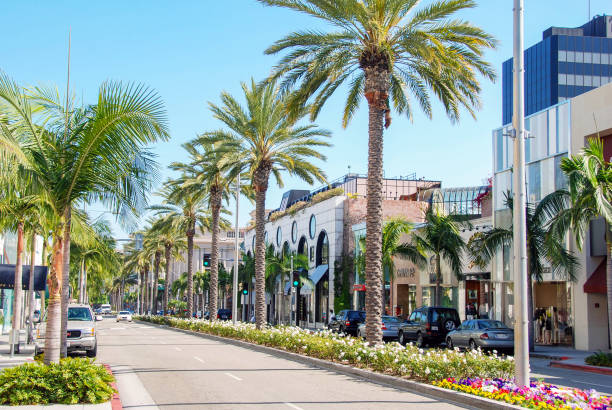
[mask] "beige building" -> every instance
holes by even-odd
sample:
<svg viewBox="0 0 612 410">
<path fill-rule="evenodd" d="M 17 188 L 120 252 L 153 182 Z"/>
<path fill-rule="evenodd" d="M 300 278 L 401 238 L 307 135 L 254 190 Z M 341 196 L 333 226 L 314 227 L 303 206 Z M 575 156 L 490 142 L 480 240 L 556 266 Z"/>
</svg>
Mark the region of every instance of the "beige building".
<svg viewBox="0 0 612 410">
<path fill-rule="evenodd" d="M 577 154 L 589 138 L 598 136 L 603 139 L 606 159 L 612 158 L 612 83 L 610 83 L 526 117 L 526 127 L 531 134 L 526 144 L 527 194 L 529 202 L 536 203 L 553 191 L 567 187 L 566 177 L 560 169 L 561 159 Z M 574 281 L 554 273 L 546 266 L 542 282 L 533 284 L 534 290 L 533 301 L 535 310 L 543 311 L 553 317 L 553 342 L 585 350 L 609 349 L 605 267 L 605 239 L 602 221 L 593 221 L 582 250 L 578 250 L 571 234 L 567 238 L 570 249 L 579 257 L 580 265 Z M 512 189 L 512 141 L 509 137 L 510 124 L 493 131 L 494 180 L 493 185 L 493 226 L 510 226 L 511 214 L 505 205 L 503 198 L 504 193 Z M 514 304 L 511 249 L 503 249 L 493 262 L 492 277 L 495 299 L 494 317 L 512 325 L 514 320 L 513 310 Z"/>
</svg>

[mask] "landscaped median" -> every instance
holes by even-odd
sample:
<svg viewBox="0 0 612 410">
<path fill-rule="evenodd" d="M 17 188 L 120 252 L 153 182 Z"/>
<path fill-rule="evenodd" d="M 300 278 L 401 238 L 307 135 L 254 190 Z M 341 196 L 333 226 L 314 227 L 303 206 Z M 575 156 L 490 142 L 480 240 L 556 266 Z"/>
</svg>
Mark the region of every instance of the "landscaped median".
<svg viewBox="0 0 612 410">
<path fill-rule="evenodd" d="M 180 329 L 229 338 L 283 350 L 289 352 L 389 375 L 426 383 L 443 388 L 523 407 L 541 409 L 562 409 L 571 408 L 604 409 L 612 404 L 611 397 L 602 396 L 593 391 L 559 388 L 543 383 L 534 383 L 530 389 L 515 387 L 511 381 L 514 371 L 514 358 L 483 354 L 480 350 L 461 352 L 457 350 L 433 349 L 425 351 L 412 345 L 404 346 L 394 342 L 371 347 L 361 339 L 339 335 L 326 331 L 311 331 L 289 326 L 271 327 L 257 330 L 254 324 L 219 321 L 215 322 L 156 316 L 141 316 L 136 319 Z"/>
<path fill-rule="evenodd" d="M 95 364 L 91 359 L 81 358 L 65 358 L 58 364 L 45 365 L 39 362 L 27 363 L 0 371 L 0 405 L 8 405 L 15 406 L 24 405 L 71 404 L 96 404 L 108 402 L 115 391 L 112 385 L 114 378 L 102 365 Z"/>
</svg>

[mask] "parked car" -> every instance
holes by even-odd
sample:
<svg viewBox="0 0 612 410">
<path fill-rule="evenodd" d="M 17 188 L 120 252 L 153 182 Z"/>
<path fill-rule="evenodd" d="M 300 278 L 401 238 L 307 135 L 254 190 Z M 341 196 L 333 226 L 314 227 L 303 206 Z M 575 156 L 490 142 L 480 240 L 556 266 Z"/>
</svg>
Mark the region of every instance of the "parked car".
<svg viewBox="0 0 612 410">
<path fill-rule="evenodd" d="M 405 344 L 413 340 L 417 346 L 421 347 L 427 344 L 435 345 L 445 342 L 447 334 L 461 325 L 461 322 L 457 310 L 453 308 L 441 307 L 421 307 L 412 312 L 407 321 L 402 324 L 398 331 L 398 338 L 400 343 Z"/>
<path fill-rule="evenodd" d="M 116 321 L 119 322 L 123 320 L 124 321 L 132 322 L 132 316 L 130 312 L 128 311 L 119 311 L 116 317 Z"/>
<path fill-rule="evenodd" d="M 365 322 L 365 311 L 349 310 L 343 310 L 332 316 L 328 325 L 328 329 L 334 332 L 341 333 L 345 333 L 350 335 L 357 336 L 358 334 L 358 328 L 360 324 Z"/>
<path fill-rule="evenodd" d="M 102 320 L 102 316 L 95 316 L 89 305 L 83 304 L 69 304 L 68 308 L 67 335 L 67 346 L 68 352 L 81 351 L 85 351 L 88 357 L 96 357 L 97 351 L 97 339 L 95 327 L 96 320 Z M 46 326 L 46 310 L 45 315 L 37 327 L 36 331 L 35 348 L 35 355 L 41 354 L 44 350 Z"/>
<path fill-rule="evenodd" d="M 383 340 L 397 340 L 398 336 L 398 332 L 399 328 L 402 323 L 401 319 L 397 317 L 393 316 L 388 316 L 384 315 L 386 316 L 382 316 L 382 324 Z M 365 337 L 365 322 L 358 325 L 358 337 Z"/>
<path fill-rule="evenodd" d="M 219 320 L 231 320 L 232 318 L 232 313 L 230 309 L 218 309 L 217 318 Z"/>
<path fill-rule="evenodd" d="M 473 349 L 480 348 L 489 350 L 510 351 L 514 350 L 514 331 L 499 320 L 481 319 L 476 319 L 474 320 L 468 320 L 462 323 L 456 330 L 449 332 L 446 338 L 447 348 L 462 347 Z"/>
</svg>

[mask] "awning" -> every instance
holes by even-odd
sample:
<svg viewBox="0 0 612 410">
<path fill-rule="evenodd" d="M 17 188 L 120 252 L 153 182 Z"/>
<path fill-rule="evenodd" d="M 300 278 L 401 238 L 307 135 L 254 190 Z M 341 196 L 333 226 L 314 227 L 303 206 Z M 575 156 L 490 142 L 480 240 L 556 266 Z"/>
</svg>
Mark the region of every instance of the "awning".
<svg viewBox="0 0 612 410">
<path fill-rule="evenodd" d="M 328 265 L 320 265 L 315 268 L 313 272 L 309 274 L 309 277 L 315 286 L 328 271 Z"/>
<path fill-rule="evenodd" d="M 606 294 L 607 287 L 606 286 L 606 263 L 607 261 L 604 257 L 604 259 L 595 270 L 587 280 L 583 286 L 584 293 L 597 293 Z"/>
<path fill-rule="evenodd" d="M 15 264 L 0 264 L 0 288 L 7 289 L 14 289 Z M 34 291 L 42 291 L 46 289 L 46 282 L 48 266 L 35 266 L 34 273 Z M 22 289 L 27 290 L 29 286 L 29 277 L 30 265 L 25 263 L 22 267 Z"/>
</svg>

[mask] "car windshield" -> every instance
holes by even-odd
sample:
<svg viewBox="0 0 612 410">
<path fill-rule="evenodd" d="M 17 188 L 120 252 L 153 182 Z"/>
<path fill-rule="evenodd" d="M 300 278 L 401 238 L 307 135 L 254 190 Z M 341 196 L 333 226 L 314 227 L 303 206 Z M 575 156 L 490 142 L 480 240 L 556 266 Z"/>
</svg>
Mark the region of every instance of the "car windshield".
<svg viewBox="0 0 612 410">
<path fill-rule="evenodd" d="M 129 314 L 129 312 L 127 311 L 120 311 L 119 314 L 126 315 L 124 314 Z"/>
<path fill-rule="evenodd" d="M 230 312 L 230 310 L 226 309 L 219 309 L 218 312 L 218 314 L 229 314 Z"/>
<path fill-rule="evenodd" d="M 388 323 L 401 323 L 401 321 L 399 318 L 392 316 L 383 316 L 382 318 L 383 322 Z"/>
<path fill-rule="evenodd" d="M 508 328 L 505 324 L 500 321 L 494 320 L 482 320 L 484 321 L 479 321 L 478 324 L 479 329 L 508 329 Z"/>
<path fill-rule="evenodd" d="M 365 320 L 365 312 L 357 311 L 351 311 L 349 312 L 348 313 L 348 318 L 349 320 L 353 320 L 360 319 Z"/>
<path fill-rule="evenodd" d="M 433 309 L 432 314 L 432 322 L 444 322 L 449 319 L 454 321 L 458 321 L 458 315 L 455 310 L 447 309 Z"/>
<path fill-rule="evenodd" d="M 92 321 L 92 317 L 89 309 L 84 307 L 69 307 L 68 312 L 68 317 L 67 319 L 71 321 Z"/>
</svg>

